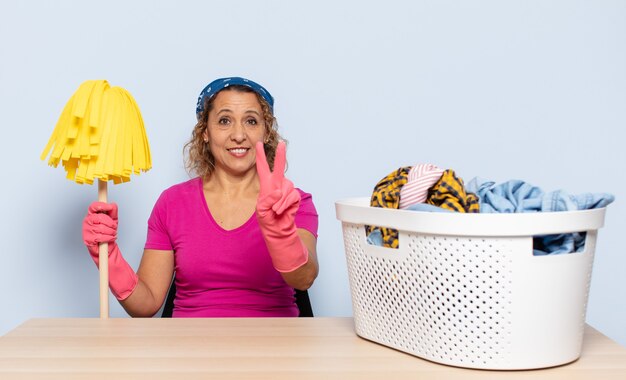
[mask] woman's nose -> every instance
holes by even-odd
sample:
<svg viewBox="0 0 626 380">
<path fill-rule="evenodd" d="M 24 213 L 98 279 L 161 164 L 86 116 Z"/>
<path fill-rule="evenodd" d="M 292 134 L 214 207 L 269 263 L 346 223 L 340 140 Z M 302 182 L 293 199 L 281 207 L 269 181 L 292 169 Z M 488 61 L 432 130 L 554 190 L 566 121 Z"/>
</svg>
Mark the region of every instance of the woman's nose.
<svg viewBox="0 0 626 380">
<path fill-rule="evenodd" d="M 240 142 L 244 141 L 246 138 L 246 132 L 244 127 L 242 123 L 240 122 L 236 122 L 234 123 L 234 127 L 232 130 L 231 138 L 233 141 Z"/>
</svg>

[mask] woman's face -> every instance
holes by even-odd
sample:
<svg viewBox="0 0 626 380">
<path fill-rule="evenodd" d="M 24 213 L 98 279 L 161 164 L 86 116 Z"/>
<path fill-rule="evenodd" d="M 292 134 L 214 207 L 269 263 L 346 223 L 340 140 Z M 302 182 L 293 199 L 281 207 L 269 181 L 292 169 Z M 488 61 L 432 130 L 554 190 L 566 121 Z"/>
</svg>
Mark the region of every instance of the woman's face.
<svg viewBox="0 0 626 380">
<path fill-rule="evenodd" d="M 207 127 L 203 135 L 204 139 L 208 141 L 210 149 L 215 159 L 216 170 L 222 170 L 231 175 L 239 176 L 249 173 L 252 169 L 256 174 L 255 163 L 255 146 L 257 141 L 263 141 L 265 137 L 265 125 L 261 106 L 255 93 L 251 92 L 241 92 L 234 90 L 222 90 L 215 96 L 212 109 L 209 113 Z"/>
</svg>

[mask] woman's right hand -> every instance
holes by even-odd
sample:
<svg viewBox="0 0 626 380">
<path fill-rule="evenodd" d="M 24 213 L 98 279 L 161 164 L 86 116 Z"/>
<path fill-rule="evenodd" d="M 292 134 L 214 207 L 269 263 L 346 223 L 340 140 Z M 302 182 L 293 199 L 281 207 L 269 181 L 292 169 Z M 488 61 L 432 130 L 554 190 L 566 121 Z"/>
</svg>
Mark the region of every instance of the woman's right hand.
<svg viewBox="0 0 626 380">
<path fill-rule="evenodd" d="M 83 240 L 95 264 L 99 267 L 99 243 L 108 243 L 109 285 L 112 292 L 118 300 L 123 300 L 130 296 L 136 287 L 139 280 L 136 274 L 123 257 L 116 242 L 118 223 L 118 209 L 115 203 L 92 202 L 89 207 L 87 216 L 84 218 L 82 228 Z"/>
<path fill-rule="evenodd" d="M 93 202 L 88 206 L 88 213 L 83 222 L 82 230 L 83 240 L 96 264 L 98 266 L 98 247 L 100 243 L 109 243 L 109 255 L 117 238 L 118 218 L 118 208 L 115 203 Z"/>
</svg>

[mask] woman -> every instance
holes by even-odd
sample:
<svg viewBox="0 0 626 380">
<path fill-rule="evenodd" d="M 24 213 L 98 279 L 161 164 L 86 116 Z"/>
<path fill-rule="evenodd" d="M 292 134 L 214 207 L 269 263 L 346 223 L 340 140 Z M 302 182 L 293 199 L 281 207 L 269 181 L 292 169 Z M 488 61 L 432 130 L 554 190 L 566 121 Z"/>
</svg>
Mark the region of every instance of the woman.
<svg viewBox="0 0 626 380">
<path fill-rule="evenodd" d="M 148 235 L 140 265 L 136 274 L 123 258 L 115 241 L 117 233 L 117 205 L 95 202 L 90 205 L 83 223 L 83 240 L 98 266 L 98 242 L 109 242 L 109 284 L 112 292 L 132 317 L 152 317 L 162 306 L 175 271 L 177 288 L 173 317 L 298 317 L 293 288 L 304 290 L 311 286 L 318 273 L 316 252 L 317 214 L 310 194 L 294 188 L 292 182 L 285 178 L 285 144 L 277 132 L 272 97 L 266 89 L 251 80 L 235 77 L 215 80 L 205 87 L 199 97 L 196 110 L 197 122 L 190 141 L 186 145 L 188 171 L 198 176 L 165 190 L 156 202 L 148 222 Z"/>
</svg>

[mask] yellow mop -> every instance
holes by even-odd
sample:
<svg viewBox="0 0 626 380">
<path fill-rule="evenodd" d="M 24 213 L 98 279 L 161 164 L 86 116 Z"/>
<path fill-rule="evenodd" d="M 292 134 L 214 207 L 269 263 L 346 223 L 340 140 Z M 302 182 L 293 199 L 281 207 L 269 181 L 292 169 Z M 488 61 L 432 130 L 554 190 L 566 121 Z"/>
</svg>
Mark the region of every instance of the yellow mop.
<svg viewBox="0 0 626 380">
<path fill-rule="evenodd" d="M 67 173 L 67 178 L 81 184 L 93 184 L 94 178 L 98 178 L 98 201 L 107 202 L 107 181 L 111 180 L 116 184 L 129 181 L 131 173 L 138 174 L 151 168 L 151 160 L 149 146 L 141 114 L 135 100 L 129 92 L 119 86 L 111 87 L 106 80 L 90 80 L 83 82 L 67 103 L 41 156 L 44 161 L 51 151 L 48 165 L 55 167 L 61 162 Z M 99 244 L 100 296 L 100 318 L 109 317 L 108 290 L 108 243 Z"/>
</svg>

